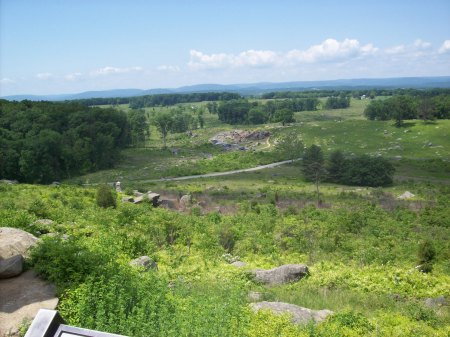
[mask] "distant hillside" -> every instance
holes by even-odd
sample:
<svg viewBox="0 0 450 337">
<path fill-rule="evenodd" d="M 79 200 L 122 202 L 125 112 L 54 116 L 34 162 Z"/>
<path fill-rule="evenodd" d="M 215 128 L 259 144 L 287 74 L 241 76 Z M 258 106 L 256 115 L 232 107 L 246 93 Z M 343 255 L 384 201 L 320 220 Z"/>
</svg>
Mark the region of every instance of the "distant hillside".
<svg viewBox="0 0 450 337">
<path fill-rule="evenodd" d="M 138 89 L 121 89 L 98 91 L 90 91 L 74 94 L 48 95 L 14 95 L 1 97 L 8 100 L 22 100 L 26 99 L 35 101 L 42 100 L 56 101 L 95 98 L 130 97 L 155 94 L 178 93 L 211 92 L 233 92 L 245 95 L 257 95 L 272 91 L 299 91 L 309 89 L 357 89 L 382 88 L 450 88 L 450 76 L 443 76 L 441 77 L 415 77 L 372 79 L 349 79 L 318 81 L 303 81 L 272 83 L 268 82 L 264 83 L 236 84 L 225 85 L 217 84 L 201 84 L 176 88 L 158 88 L 146 90 Z"/>
</svg>

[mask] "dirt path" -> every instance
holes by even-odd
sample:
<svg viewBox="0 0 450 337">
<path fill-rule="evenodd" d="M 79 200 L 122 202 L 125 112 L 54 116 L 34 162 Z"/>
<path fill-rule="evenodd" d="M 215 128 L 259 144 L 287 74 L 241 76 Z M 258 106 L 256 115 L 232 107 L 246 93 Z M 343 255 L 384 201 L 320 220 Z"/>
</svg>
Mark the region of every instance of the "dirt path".
<svg viewBox="0 0 450 337">
<path fill-rule="evenodd" d="M 299 159 L 282 161 L 269 164 L 265 165 L 262 165 L 251 168 L 235 170 L 223 172 L 217 172 L 205 174 L 179 177 L 169 178 L 154 179 L 148 180 L 134 180 L 136 181 L 144 183 L 157 182 L 176 181 L 193 179 L 214 177 L 230 175 L 239 173 L 250 172 L 256 171 L 268 168 L 273 168 L 282 165 L 290 163 L 294 161 L 302 160 L 299 157 Z"/>
</svg>

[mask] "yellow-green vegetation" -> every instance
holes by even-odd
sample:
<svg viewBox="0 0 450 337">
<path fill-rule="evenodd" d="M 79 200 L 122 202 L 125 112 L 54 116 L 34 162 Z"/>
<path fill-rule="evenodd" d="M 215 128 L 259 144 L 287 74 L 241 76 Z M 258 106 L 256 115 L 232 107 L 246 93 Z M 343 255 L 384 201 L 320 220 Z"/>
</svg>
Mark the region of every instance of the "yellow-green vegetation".
<svg viewBox="0 0 450 337">
<path fill-rule="evenodd" d="M 450 295 L 450 215 L 448 206 L 450 191 L 447 186 L 416 183 L 410 185 L 419 196 L 410 201 L 396 201 L 389 207 L 384 203 L 391 190 L 374 189 L 342 193 L 332 186 L 324 190 L 325 199 L 332 201 L 332 207 L 320 208 L 310 205 L 288 209 L 279 208 L 276 200 L 300 196 L 299 191 L 290 191 L 284 178 L 273 177 L 280 187 L 275 198 L 274 190 L 260 186 L 242 186 L 248 195 L 242 198 L 234 198 L 238 185 L 220 189 L 223 196 L 228 193 L 237 206 L 234 214 L 225 215 L 215 212 L 204 214 L 195 207 L 185 212 L 154 208 L 148 203 L 134 204 L 118 202 L 116 208 L 102 208 L 96 204 L 97 188 L 63 185 L 59 186 L 17 185 L 0 184 L 0 225 L 21 228 L 43 238 L 28 262 L 39 274 L 57 285 L 60 301 L 58 309 L 69 324 L 133 336 L 436 336 L 447 336 L 450 331 L 450 315 L 448 306 L 426 307 L 425 298 Z M 330 309 L 335 313 L 322 323 L 296 326 L 291 324 L 289 315 L 276 316 L 269 312 L 252 313 L 248 305 L 248 291 L 262 292 L 263 300 L 288 302 L 313 309 Z M 246 271 L 258 268 L 269 268 L 288 263 L 305 263 L 311 268 L 309 277 L 292 284 L 268 287 L 255 283 Z M 427 240 L 435 251 L 431 273 L 420 272 L 417 267 L 420 247 Z M 158 269 L 144 272 L 129 265 L 129 261 L 145 254 L 157 261 Z M 248 263 L 245 268 L 237 268 L 229 264 L 230 259 L 239 259 Z M 249 196 L 257 192 L 267 196 L 252 200 Z M 34 222 L 43 218 L 54 220 L 53 224 Z M 306 202 L 312 198 L 306 191 L 302 196 Z"/>
</svg>

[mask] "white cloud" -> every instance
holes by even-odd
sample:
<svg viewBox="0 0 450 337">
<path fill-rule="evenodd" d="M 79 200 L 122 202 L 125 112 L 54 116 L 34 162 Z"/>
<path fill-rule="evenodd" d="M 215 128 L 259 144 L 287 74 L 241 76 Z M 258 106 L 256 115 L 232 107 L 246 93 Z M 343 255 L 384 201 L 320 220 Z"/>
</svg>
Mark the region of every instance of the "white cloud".
<svg viewBox="0 0 450 337">
<path fill-rule="evenodd" d="M 12 84 L 16 83 L 15 81 L 9 78 L 2 78 L 0 81 L 1 84 Z"/>
<path fill-rule="evenodd" d="M 345 39 L 344 41 L 340 42 L 334 39 L 328 39 L 320 44 L 312 46 L 308 49 L 304 51 L 295 50 L 291 51 L 287 54 L 287 58 L 301 63 L 305 62 L 308 63 L 312 63 L 324 61 L 334 61 L 352 58 L 363 55 L 373 54 L 378 50 L 371 44 L 366 45 L 361 47 L 359 41 L 354 39 Z"/>
<path fill-rule="evenodd" d="M 83 73 L 76 72 L 74 73 L 72 73 L 65 76 L 64 77 L 66 80 L 71 81 L 75 80 L 83 75 L 81 74 Z"/>
<path fill-rule="evenodd" d="M 413 44 L 415 48 L 422 49 L 426 49 L 430 47 L 431 47 L 431 43 L 424 41 L 420 39 L 416 39 Z"/>
<path fill-rule="evenodd" d="M 36 78 L 40 80 L 47 80 L 52 78 L 54 74 L 46 72 L 48 73 L 39 73 L 35 75 Z"/>
<path fill-rule="evenodd" d="M 442 54 L 446 53 L 450 51 L 450 40 L 445 40 L 442 45 L 439 49 L 438 53 Z"/>
<path fill-rule="evenodd" d="M 214 69 L 230 67 L 234 68 L 239 67 L 257 67 L 280 66 L 293 65 L 301 63 L 308 63 L 336 61 L 373 54 L 379 50 L 371 44 L 361 46 L 358 40 L 352 39 L 346 39 L 341 42 L 334 39 L 328 39 L 320 44 L 312 46 L 305 50 L 299 50 L 295 49 L 284 53 L 279 53 L 269 50 L 250 50 L 244 51 L 238 54 L 227 54 L 223 53 L 211 54 L 206 54 L 200 51 L 194 50 L 190 50 L 190 59 L 188 66 L 194 69 Z"/>
<path fill-rule="evenodd" d="M 190 60 L 188 66 L 195 69 L 208 68 L 212 69 L 217 68 L 222 68 L 232 63 L 233 55 L 229 54 L 223 54 L 225 53 L 207 55 L 199 51 L 194 50 L 190 50 Z"/>
<path fill-rule="evenodd" d="M 385 53 L 390 54 L 400 54 L 404 52 L 405 52 L 406 48 L 404 45 L 399 45 L 385 49 Z"/>
<path fill-rule="evenodd" d="M 100 68 L 95 70 L 90 73 L 93 75 L 105 75 L 118 74 L 134 72 L 139 72 L 143 70 L 143 68 L 138 66 L 121 68 L 117 67 L 105 66 L 107 67 Z"/>
<path fill-rule="evenodd" d="M 162 66 L 158 66 L 156 69 L 160 71 L 175 72 L 179 72 L 181 70 L 180 67 L 176 66 L 166 65 L 160 65 Z"/>
</svg>

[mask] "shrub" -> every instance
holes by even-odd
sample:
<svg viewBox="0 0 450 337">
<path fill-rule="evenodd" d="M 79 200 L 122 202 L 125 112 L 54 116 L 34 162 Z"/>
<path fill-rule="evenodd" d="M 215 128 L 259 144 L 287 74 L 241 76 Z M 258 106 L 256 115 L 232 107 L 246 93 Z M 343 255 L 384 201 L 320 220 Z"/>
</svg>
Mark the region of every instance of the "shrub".
<svg viewBox="0 0 450 337">
<path fill-rule="evenodd" d="M 108 185 L 104 184 L 98 187 L 96 197 L 96 201 L 98 206 L 105 208 L 111 207 L 116 208 L 116 196 L 112 189 L 108 186 Z"/>
<path fill-rule="evenodd" d="M 428 273 L 432 271 L 433 267 L 433 263 L 435 258 L 436 252 L 434 247 L 430 240 L 425 240 L 419 247 L 418 254 L 418 258 L 419 270 L 425 273 Z"/>
</svg>

